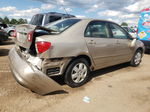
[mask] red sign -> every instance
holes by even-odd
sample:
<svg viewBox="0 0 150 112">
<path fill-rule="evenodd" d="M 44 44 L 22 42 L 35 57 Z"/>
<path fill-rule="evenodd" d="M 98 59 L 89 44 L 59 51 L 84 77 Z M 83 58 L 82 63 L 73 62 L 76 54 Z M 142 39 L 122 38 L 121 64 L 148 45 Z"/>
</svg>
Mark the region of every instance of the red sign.
<svg viewBox="0 0 150 112">
<path fill-rule="evenodd" d="M 150 11 L 150 8 L 146 8 L 142 10 L 141 11 L 141 12 Z"/>
<path fill-rule="evenodd" d="M 150 27 L 150 22 L 143 22 L 142 25 L 146 27 Z"/>
</svg>

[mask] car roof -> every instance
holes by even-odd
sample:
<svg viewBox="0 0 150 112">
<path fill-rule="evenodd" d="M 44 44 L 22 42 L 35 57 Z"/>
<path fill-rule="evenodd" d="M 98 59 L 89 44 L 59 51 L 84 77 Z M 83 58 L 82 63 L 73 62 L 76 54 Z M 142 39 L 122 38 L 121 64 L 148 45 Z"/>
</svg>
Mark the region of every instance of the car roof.
<svg viewBox="0 0 150 112">
<path fill-rule="evenodd" d="M 47 14 L 51 15 L 62 16 L 67 16 L 76 17 L 74 15 L 61 13 L 53 12 L 49 12 L 45 13 L 39 13 L 35 15 L 49 15 Z"/>
<path fill-rule="evenodd" d="M 78 17 L 74 18 L 65 18 L 68 19 L 79 19 L 85 21 L 83 20 L 94 21 L 101 21 L 113 23 L 117 24 L 115 22 L 108 20 L 100 19 L 88 18 L 83 18 Z"/>
</svg>

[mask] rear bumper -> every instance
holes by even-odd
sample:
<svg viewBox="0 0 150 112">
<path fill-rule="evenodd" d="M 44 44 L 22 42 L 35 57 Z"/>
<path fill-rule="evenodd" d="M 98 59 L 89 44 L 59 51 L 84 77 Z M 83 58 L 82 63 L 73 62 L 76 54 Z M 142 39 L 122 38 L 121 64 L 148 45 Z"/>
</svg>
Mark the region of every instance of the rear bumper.
<svg viewBox="0 0 150 112">
<path fill-rule="evenodd" d="M 61 86 L 53 80 L 47 76 L 42 72 L 40 71 L 35 67 L 26 62 L 17 52 L 15 49 L 16 48 L 12 48 L 9 53 L 10 67 L 14 77 L 19 84 L 39 94 L 44 95 L 49 93 L 52 92 L 60 90 L 62 90 Z"/>
<path fill-rule="evenodd" d="M 150 41 L 140 40 L 143 42 L 146 49 L 150 49 Z"/>
</svg>

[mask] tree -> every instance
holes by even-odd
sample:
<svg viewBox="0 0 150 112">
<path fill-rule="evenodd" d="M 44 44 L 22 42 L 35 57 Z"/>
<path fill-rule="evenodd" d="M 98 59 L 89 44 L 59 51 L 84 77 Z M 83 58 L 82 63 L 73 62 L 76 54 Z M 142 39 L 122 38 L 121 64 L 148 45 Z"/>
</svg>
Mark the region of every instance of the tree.
<svg viewBox="0 0 150 112">
<path fill-rule="evenodd" d="M 122 22 L 121 26 L 127 26 L 129 25 L 125 22 Z"/>
<path fill-rule="evenodd" d="M 10 24 L 18 24 L 18 21 L 17 20 L 13 18 L 12 20 L 11 18 Z"/>
<path fill-rule="evenodd" d="M 14 18 L 10 19 L 6 16 L 3 18 L 0 17 L 0 23 L 9 24 L 27 24 L 27 22 L 28 24 L 27 19 L 19 18 L 21 19 L 16 19 Z"/>
<path fill-rule="evenodd" d="M 29 23 L 28 22 L 27 19 L 24 19 L 25 24 Z"/>
<path fill-rule="evenodd" d="M 0 23 L 3 23 L 3 18 L 0 17 Z"/>
<path fill-rule="evenodd" d="M 6 15 L 3 20 L 3 23 L 8 24 L 10 23 L 10 21 L 8 17 Z"/>
<path fill-rule="evenodd" d="M 26 24 L 27 22 L 27 20 L 25 19 L 20 18 L 18 21 L 18 24 Z"/>
</svg>

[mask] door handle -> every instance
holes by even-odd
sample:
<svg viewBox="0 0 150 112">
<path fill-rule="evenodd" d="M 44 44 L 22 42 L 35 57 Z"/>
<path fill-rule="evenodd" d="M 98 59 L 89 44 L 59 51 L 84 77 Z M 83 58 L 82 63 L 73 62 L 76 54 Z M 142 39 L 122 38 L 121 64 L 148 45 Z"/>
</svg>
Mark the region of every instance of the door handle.
<svg viewBox="0 0 150 112">
<path fill-rule="evenodd" d="M 117 42 L 117 44 L 122 44 L 118 42 Z"/>
<path fill-rule="evenodd" d="M 116 43 L 117 44 L 121 44 L 118 40 Z"/>
<path fill-rule="evenodd" d="M 95 44 L 97 43 L 93 40 L 89 40 L 91 41 L 87 43 L 89 44 Z"/>
</svg>

